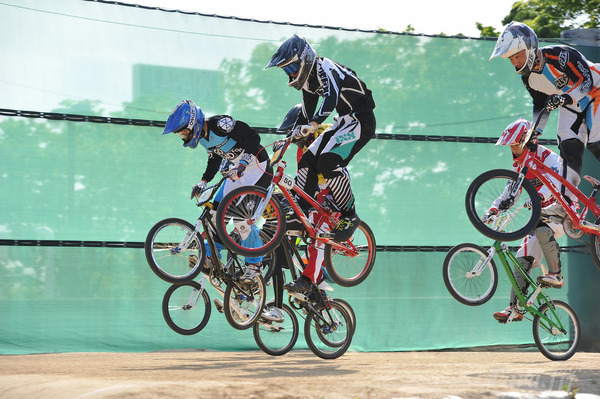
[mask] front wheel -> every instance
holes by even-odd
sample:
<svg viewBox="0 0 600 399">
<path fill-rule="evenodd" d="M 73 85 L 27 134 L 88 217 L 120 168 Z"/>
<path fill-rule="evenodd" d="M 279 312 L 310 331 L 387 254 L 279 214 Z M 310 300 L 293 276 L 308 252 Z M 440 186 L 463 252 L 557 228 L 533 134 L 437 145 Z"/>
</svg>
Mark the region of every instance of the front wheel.
<svg viewBox="0 0 600 399">
<path fill-rule="evenodd" d="M 196 227 L 184 220 L 175 218 L 163 219 L 154 225 L 147 235 L 144 245 L 147 262 L 154 273 L 163 280 L 172 283 L 182 283 L 191 281 L 203 271 L 206 254 L 204 243 L 200 233 L 194 233 Z"/>
<path fill-rule="evenodd" d="M 243 186 L 233 190 L 224 197 L 219 204 L 215 221 L 218 234 L 226 247 L 238 254 L 249 257 L 263 256 L 272 251 L 279 245 L 284 236 L 286 224 L 281 206 L 273 195 L 265 206 L 265 202 L 267 195 L 267 190 L 257 186 Z M 257 209 L 262 208 L 261 214 L 257 214 Z M 240 237 L 235 240 L 231 237 Z"/>
<path fill-rule="evenodd" d="M 265 320 L 261 318 L 253 325 L 253 333 L 256 343 L 263 352 L 272 356 L 280 356 L 289 352 L 294 346 L 297 341 L 299 334 L 299 325 L 295 313 L 287 304 L 283 304 L 284 321 L 280 322 L 274 322 Z M 267 304 L 267 311 L 274 306 L 273 302 Z"/>
<path fill-rule="evenodd" d="M 325 267 L 330 278 L 336 283 L 344 287 L 353 287 L 363 282 L 369 275 L 373 268 L 376 256 L 376 244 L 374 234 L 366 223 L 361 221 L 357 229 L 351 238 L 347 241 L 341 244 L 344 248 L 336 248 L 331 245 L 325 245 L 324 252 L 324 259 Z"/>
<path fill-rule="evenodd" d="M 580 342 L 581 334 L 580 322 L 574 310 L 566 303 L 559 300 L 549 302 L 554 306 L 548 306 L 548 304 L 544 304 L 537 310 L 547 318 L 543 318 L 536 313 L 533 320 L 533 334 L 536 346 L 543 355 L 551 360 L 566 360 L 572 357 L 576 352 Z"/>
<path fill-rule="evenodd" d="M 600 270 L 600 237 L 596 234 L 592 234 L 590 238 L 590 252 L 595 265 L 598 270 Z M 600 218 L 596 220 L 596 224 L 600 223 Z"/>
<path fill-rule="evenodd" d="M 171 329 L 176 332 L 183 335 L 192 335 L 201 331 L 207 325 L 211 314 L 210 297 L 197 281 L 192 281 L 181 284 L 174 284 L 168 288 L 163 298 L 162 307 L 163 316 L 166 322 Z"/>
<path fill-rule="evenodd" d="M 307 344 L 312 352 L 317 356 L 324 359 L 334 359 L 340 357 L 347 351 L 350 346 L 352 338 L 354 332 L 354 328 L 351 317 L 343 305 L 330 299 L 331 308 L 321 307 L 317 309 L 317 313 L 309 312 L 305 320 L 304 330 L 304 334 Z"/>
<path fill-rule="evenodd" d="M 498 241 L 512 241 L 522 238 L 531 232 L 537 224 L 541 215 L 541 200 L 532 183 L 514 171 L 498 169 L 485 172 L 476 178 L 468 188 L 465 201 L 466 209 L 469 219 L 476 229 L 485 236 Z M 486 221 L 482 220 L 496 199 L 505 198 L 498 206 L 499 213 Z M 531 209 L 524 205 L 531 201 Z M 509 195 L 510 191 L 515 191 L 514 195 Z"/>
<path fill-rule="evenodd" d="M 498 282 L 498 271 L 492 258 L 486 263 L 489 253 L 483 248 L 477 245 L 469 243 L 465 243 L 452 247 L 444 259 L 443 268 L 443 277 L 446 287 L 451 295 L 458 301 L 463 304 L 471 306 L 476 306 L 481 305 L 489 301 L 493 296 L 497 288 Z"/>
<path fill-rule="evenodd" d="M 247 283 L 231 281 L 227 283 L 227 287 L 224 293 L 224 313 L 229 324 L 236 329 L 243 330 L 250 328 L 257 321 L 261 314 L 265 304 L 266 291 L 263 276 L 258 274 L 252 281 Z"/>
</svg>

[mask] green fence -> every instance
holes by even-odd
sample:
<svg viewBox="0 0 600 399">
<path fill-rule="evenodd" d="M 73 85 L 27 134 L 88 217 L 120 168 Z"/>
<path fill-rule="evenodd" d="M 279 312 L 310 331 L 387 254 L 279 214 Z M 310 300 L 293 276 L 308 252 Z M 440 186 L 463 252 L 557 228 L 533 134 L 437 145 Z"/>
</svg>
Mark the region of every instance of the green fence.
<svg viewBox="0 0 600 399">
<path fill-rule="evenodd" d="M 194 221 L 199 211 L 189 199 L 190 187 L 199 180 L 206 164 L 206 154 L 181 147 L 180 140 L 160 135 L 161 125 L 181 99 L 193 99 L 209 115 L 227 113 L 260 129 L 263 144 L 273 143 L 279 136 L 268 133 L 300 99 L 299 92 L 286 86 L 286 75 L 277 69 L 263 70 L 277 46 L 294 32 L 306 36 L 319 54 L 351 66 L 373 91 L 376 104 L 377 135 L 349 165 L 360 216 L 373 228 L 379 248 L 375 270 L 365 283 L 350 289 L 336 288 L 334 295 L 351 302 L 359 321 L 352 348 L 363 351 L 420 350 L 533 343 L 531 328 L 525 323 L 501 326 L 490 315 L 507 305 L 509 286 L 504 278 L 493 301 L 476 309 L 454 302 L 444 287 L 440 271 L 447 247 L 464 242 L 491 244 L 470 225 L 464 210 L 464 194 L 471 180 L 486 169 L 511 167 L 508 149 L 492 145 L 504 128 L 519 116 L 530 117 L 530 99 L 507 60 L 487 61 L 496 41 L 471 38 L 449 38 L 378 32 L 364 32 L 260 22 L 134 7 L 112 2 L 8 0 L 0 3 L 0 34 L 9 40 L 0 41 L 4 61 L 0 65 L 0 222 L 0 353 L 28 353 L 74 351 L 142 351 L 183 348 L 206 348 L 222 350 L 256 349 L 251 332 L 233 330 L 222 315 L 214 312 L 206 329 L 192 337 L 177 336 L 163 321 L 160 306 L 167 285 L 151 273 L 140 246 L 151 226 L 161 218 L 178 217 Z M 567 286 L 551 294 L 572 304 L 582 320 L 584 349 L 598 350 L 596 331 L 600 324 L 595 307 L 600 276 L 588 255 L 571 250 L 582 243 L 561 239 Z M 600 176 L 596 160 L 585 158 L 585 173 Z M 552 129 L 547 127 L 545 138 L 554 150 Z M 587 49 L 597 62 L 597 49 Z"/>
</svg>

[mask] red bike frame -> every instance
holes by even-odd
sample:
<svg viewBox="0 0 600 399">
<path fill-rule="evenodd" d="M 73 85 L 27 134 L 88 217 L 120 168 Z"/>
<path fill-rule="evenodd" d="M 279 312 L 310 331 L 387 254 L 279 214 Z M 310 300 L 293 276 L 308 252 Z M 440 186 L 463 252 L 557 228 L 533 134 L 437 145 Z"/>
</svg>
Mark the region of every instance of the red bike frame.
<svg viewBox="0 0 600 399">
<path fill-rule="evenodd" d="M 294 179 L 284 173 L 286 162 L 281 159 L 287 148 L 290 144 L 291 140 L 287 139 L 282 147 L 273 154 L 271 165 L 276 167 L 271 184 L 278 187 L 302 222 L 307 232 L 309 240 L 322 242 L 330 246 L 336 250 L 344 252 L 346 256 L 358 256 L 358 251 L 350 241 L 343 243 L 338 243 L 332 240 L 333 234 L 318 232 L 323 225 L 335 226 L 336 224 L 332 218 L 331 213 L 324 209 L 316 200 L 296 186 Z M 318 222 L 314 227 L 292 197 L 290 191 L 296 193 L 310 204 L 317 212 L 317 218 Z"/>
<path fill-rule="evenodd" d="M 518 171 L 526 176 L 528 170 L 532 172 L 552 193 L 554 197 L 560 204 L 571 219 L 573 228 L 578 229 L 588 234 L 600 235 L 600 226 L 586 220 L 585 219 L 589 211 L 591 210 L 597 220 L 600 215 L 600 209 L 596 203 L 595 196 L 600 186 L 600 181 L 590 176 L 584 176 L 584 179 L 590 182 L 593 186 L 592 194 L 588 197 L 586 196 L 576 187 L 549 167 L 543 164 L 542 160 L 537 157 L 535 146 L 529 145 L 526 150 L 529 151 L 521 164 L 521 169 Z M 561 194 L 559 190 L 548 176 L 552 177 L 566 187 L 569 191 L 575 195 L 583 206 L 581 213 L 579 214 L 569 205 Z"/>
</svg>

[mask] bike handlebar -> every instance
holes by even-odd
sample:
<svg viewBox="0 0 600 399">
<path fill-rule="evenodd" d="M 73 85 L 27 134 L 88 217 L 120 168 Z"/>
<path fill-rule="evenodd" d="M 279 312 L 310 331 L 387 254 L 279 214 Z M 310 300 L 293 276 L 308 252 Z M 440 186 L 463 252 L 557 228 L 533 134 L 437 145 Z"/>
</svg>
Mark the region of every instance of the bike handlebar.
<svg viewBox="0 0 600 399">
<path fill-rule="evenodd" d="M 528 144 L 529 144 L 531 140 L 540 135 L 540 134 L 537 129 L 537 127 L 541 121 L 542 117 L 546 112 L 549 113 L 552 111 L 546 107 L 544 107 L 539 114 L 531 128 L 528 131 L 522 139 L 522 141 L 519 145 L 519 147 L 523 148 Z"/>
</svg>

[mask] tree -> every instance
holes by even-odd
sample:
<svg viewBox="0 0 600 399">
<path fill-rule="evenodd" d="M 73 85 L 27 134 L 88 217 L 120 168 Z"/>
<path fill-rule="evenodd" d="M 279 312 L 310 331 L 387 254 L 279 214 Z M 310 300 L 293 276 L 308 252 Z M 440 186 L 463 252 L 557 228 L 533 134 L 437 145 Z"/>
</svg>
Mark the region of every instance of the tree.
<svg viewBox="0 0 600 399">
<path fill-rule="evenodd" d="M 532 28 L 540 38 L 559 38 L 564 30 L 583 28 L 600 28 L 600 0 L 521 0 L 514 3 L 508 15 L 501 21 L 504 26 L 513 21 L 523 22 Z M 499 36 L 493 28 L 477 23 L 476 25 L 479 31 L 481 37 L 492 36 Z"/>
</svg>

